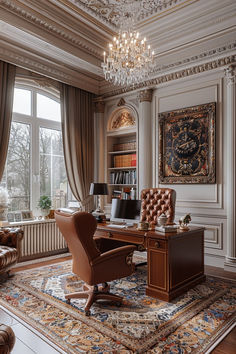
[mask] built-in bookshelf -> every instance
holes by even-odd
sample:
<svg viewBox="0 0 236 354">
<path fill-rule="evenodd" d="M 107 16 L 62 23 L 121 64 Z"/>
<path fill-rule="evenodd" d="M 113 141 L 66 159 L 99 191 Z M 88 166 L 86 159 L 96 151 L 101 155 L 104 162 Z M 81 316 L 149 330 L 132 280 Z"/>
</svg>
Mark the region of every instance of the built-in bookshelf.
<svg viewBox="0 0 236 354">
<path fill-rule="evenodd" d="M 136 135 L 136 131 L 134 127 L 126 129 L 122 128 L 122 129 L 110 132 L 107 133 L 107 179 L 109 190 L 108 203 L 110 203 L 112 198 L 131 199 L 136 199 L 137 189 L 137 156 Z"/>
</svg>

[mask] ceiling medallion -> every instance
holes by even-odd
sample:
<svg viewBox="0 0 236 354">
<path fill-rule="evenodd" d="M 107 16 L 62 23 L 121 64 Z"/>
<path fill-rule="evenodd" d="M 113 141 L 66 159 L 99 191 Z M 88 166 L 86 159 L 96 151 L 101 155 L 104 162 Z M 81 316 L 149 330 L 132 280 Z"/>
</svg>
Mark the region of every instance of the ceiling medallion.
<svg viewBox="0 0 236 354">
<path fill-rule="evenodd" d="M 116 85 L 128 86 L 137 84 L 147 79 L 153 67 L 154 51 L 151 52 L 151 47 L 147 43 L 146 38 L 141 39 L 139 33 L 134 28 L 137 21 L 136 15 L 139 13 L 138 7 L 142 6 L 142 1 L 122 0 L 121 5 L 123 15 L 120 19 L 120 29 L 118 35 L 113 38 L 113 43 L 109 43 L 109 48 L 108 53 L 104 52 L 104 59 L 102 66 L 105 77 L 106 80 Z"/>
</svg>

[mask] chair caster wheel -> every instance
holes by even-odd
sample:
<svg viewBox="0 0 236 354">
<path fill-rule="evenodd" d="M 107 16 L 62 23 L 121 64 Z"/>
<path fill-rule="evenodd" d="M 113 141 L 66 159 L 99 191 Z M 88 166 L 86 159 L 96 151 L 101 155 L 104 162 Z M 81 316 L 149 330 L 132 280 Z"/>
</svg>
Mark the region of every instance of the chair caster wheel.
<svg viewBox="0 0 236 354">
<path fill-rule="evenodd" d="M 90 310 L 86 311 L 85 310 L 85 315 L 88 316 L 92 315 L 91 314 Z"/>
<path fill-rule="evenodd" d="M 66 302 L 68 304 L 70 304 L 71 300 L 69 299 L 67 299 Z"/>
</svg>

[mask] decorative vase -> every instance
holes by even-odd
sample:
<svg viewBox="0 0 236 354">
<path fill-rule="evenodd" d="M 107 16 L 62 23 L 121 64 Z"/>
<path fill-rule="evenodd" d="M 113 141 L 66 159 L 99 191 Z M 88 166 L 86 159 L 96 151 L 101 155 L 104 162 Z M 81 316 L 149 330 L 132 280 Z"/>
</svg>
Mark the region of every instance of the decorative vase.
<svg viewBox="0 0 236 354">
<path fill-rule="evenodd" d="M 8 203 L 1 203 L 0 206 L 0 221 L 7 221 L 8 205 Z"/>
<path fill-rule="evenodd" d="M 164 213 L 163 214 L 162 213 L 158 219 L 158 222 L 161 227 L 162 225 L 162 227 L 166 225 L 168 218 Z"/>
<path fill-rule="evenodd" d="M 48 216 L 48 215 L 50 211 L 50 209 L 41 209 L 41 213 L 44 219 L 45 218 Z"/>
</svg>

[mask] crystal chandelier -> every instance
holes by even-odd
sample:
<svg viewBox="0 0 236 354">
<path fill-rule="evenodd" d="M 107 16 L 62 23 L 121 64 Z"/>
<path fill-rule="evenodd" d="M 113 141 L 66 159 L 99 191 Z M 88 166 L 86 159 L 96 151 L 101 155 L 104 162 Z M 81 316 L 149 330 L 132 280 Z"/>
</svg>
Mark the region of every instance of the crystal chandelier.
<svg viewBox="0 0 236 354">
<path fill-rule="evenodd" d="M 104 59 L 102 65 L 103 70 L 106 80 L 111 82 L 115 85 L 125 85 L 127 86 L 134 85 L 145 80 L 148 76 L 153 66 L 154 51 L 151 52 L 151 47 L 147 43 L 146 38 L 140 39 L 140 35 L 138 31 L 133 30 L 134 24 L 134 17 L 131 10 L 130 11 L 127 16 L 127 12 L 121 20 L 121 22 L 126 23 L 126 29 L 122 28 L 120 30 L 118 36 L 113 38 L 113 43 L 110 43 L 108 53 L 104 52 Z M 128 17 L 129 21 L 126 21 Z"/>
</svg>

